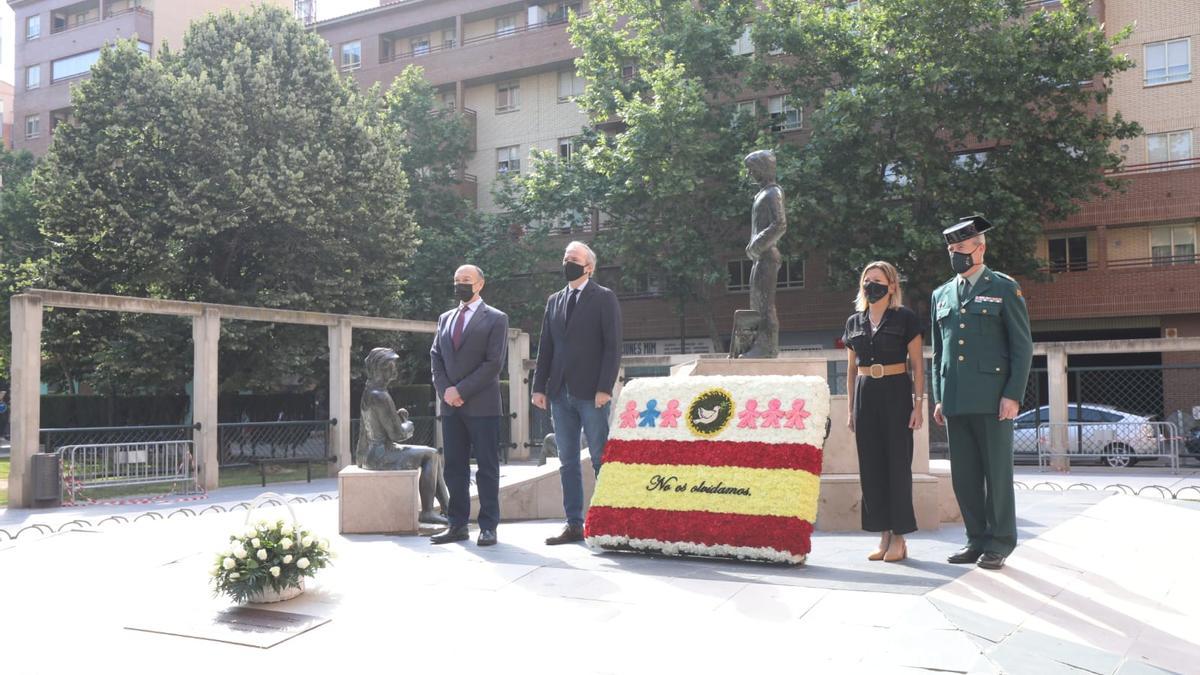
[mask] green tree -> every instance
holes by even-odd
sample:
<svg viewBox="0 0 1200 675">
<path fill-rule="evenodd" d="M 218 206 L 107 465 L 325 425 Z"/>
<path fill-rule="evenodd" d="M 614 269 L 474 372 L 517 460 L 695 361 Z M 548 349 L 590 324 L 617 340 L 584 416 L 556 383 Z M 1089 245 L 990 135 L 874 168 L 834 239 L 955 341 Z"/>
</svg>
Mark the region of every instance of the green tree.
<svg viewBox="0 0 1200 675">
<path fill-rule="evenodd" d="M 1122 159 L 1111 151 L 1114 140 L 1136 136 L 1139 127 L 1103 110 L 1113 75 L 1133 65 L 1112 49 L 1129 31 L 1108 39 L 1083 0 L 1064 0 L 1060 8 L 1028 12 L 1022 0 L 871 0 L 855 12 L 800 0 L 769 0 L 753 34 L 760 45 L 784 52 L 779 58 L 758 60 L 754 71 L 756 84 L 790 92 L 804 111 L 812 140 L 805 145 L 783 148 L 780 172 L 788 189 L 790 218 L 808 247 L 832 251 L 830 270 L 834 283 L 853 285 L 864 263 L 878 258 L 896 262 L 921 296 L 950 275 L 940 230 L 962 216 L 982 211 L 998 226 L 989 235 L 989 265 L 1014 274 L 1036 274 L 1035 246 L 1043 224 L 1063 218 L 1078 209 L 1078 202 L 1118 187 L 1103 171 L 1117 167 Z"/>
<path fill-rule="evenodd" d="M 725 278 L 725 259 L 732 252 L 739 254 L 748 236 L 749 201 L 755 190 L 748 182 L 740 159 L 754 146 L 763 129 L 750 118 L 735 116 L 735 97 L 743 86 L 740 76 L 751 60 L 731 49 L 750 20 L 756 4 L 746 0 L 676 0 L 596 0 L 588 16 L 571 18 L 570 39 L 584 52 L 575 66 L 588 85 L 577 102 L 589 116 L 591 125 L 580 134 L 572 161 L 561 161 L 551 153 L 535 153 L 532 170 L 507 184 L 500 200 L 513 215 L 543 227 L 584 224 L 593 211 L 601 213 L 606 225 L 596 240 L 603 258 L 618 261 L 625 283 L 653 281 L 681 315 L 699 316 L 718 349 L 720 342 L 711 300 L 718 283 Z"/>
<path fill-rule="evenodd" d="M 439 314 L 454 306 L 452 275 L 460 264 L 478 264 L 487 274 L 485 300 L 509 314 L 512 327 L 527 326 L 540 317 L 548 289 L 540 277 L 531 273 L 531 261 L 546 259 L 545 238 L 534 232 L 525 237 L 509 225 L 510 219 L 480 212 L 458 190 L 463 181 L 463 170 L 471 151 L 469 122 L 460 111 L 439 106 L 437 92 L 423 77 L 422 68 L 409 65 L 389 87 L 385 99 L 388 121 L 399 128 L 406 151 L 400 161 L 409 187 L 409 207 L 420 226 L 420 240 L 415 253 L 403 263 L 403 276 L 407 280 L 403 305 L 408 317 L 435 321 Z M 429 336 L 409 334 L 398 339 L 402 362 L 402 380 L 429 381 Z"/>
<path fill-rule="evenodd" d="M 28 285 L 27 279 L 33 272 L 28 261 L 46 255 L 38 227 L 38 212 L 32 192 L 32 174 L 36 164 L 35 158 L 27 151 L 13 152 L 0 147 L 0 300 L 0 326 L 9 326 L 9 309 L 8 298 L 19 289 Z M 4 378 L 9 371 L 11 332 L 6 329 L 0 332 L 0 378 Z"/>
<path fill-rule="evenodd" d="M 321 39 L 282 10 L 261 6 L 248 13 L 211 15 L 191 25 L 177 54 L 163 49 L 157 60 L 144 57 L 130 41 L 105 49 L 90 78 L 73 89 L 71 124 L 61 125 L 34 181 L 50 255 L 39 259 L 39 284 L 61 289 L 283 308 L 396 316 L 402 314 L 403 265 L 415 246 L 417 228 L 405 204 L 408 188 L 402 166 L 404 140 L 377 91 L 360 94 L 350 80 L 339 77 Z M 143 385 L 183 386 L 190 376 L 190 329 L 184 321 L 64 312 L 47 323 L 46 350 L 64 355 L 64 377 L 122 389 Z M 270 388 L 290 374 L 311 382 L 323 380 L 327 346 L 324 330 L 226 321 L 223 328 L 220 365 L 223 389 Z"/>
</svg>

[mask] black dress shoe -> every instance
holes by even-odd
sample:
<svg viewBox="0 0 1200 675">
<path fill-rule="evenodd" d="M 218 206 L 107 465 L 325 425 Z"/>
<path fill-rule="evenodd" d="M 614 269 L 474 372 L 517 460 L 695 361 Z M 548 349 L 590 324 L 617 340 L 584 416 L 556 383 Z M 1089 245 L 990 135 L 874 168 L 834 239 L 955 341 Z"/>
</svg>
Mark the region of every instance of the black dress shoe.
<svg viewBox="0 0 1200 675">
<path fill-rule="evenodd" d="M 469 536 L 468 526 L 464 525 L 463 526 L 453 527 L 441 534 L 435 535 L 430 538 L 430 542 L 435 545 L 468 540 Z"/>
<path fill-rule="evenodd" d="M 976 562 L 983 555 L 983 551 L 967 546 L 947 557 L 947 562 L 954 564 L 971 564 Z"/>
<path fill-rule="evenodd" d="M 544 542 L 548 545 L 558 545 L 583 541 L 584 539 L 584 532 L 582 526 L 567 525 L 559 535 L 547 538 Z"/>
<path fill-rule="evenodd" d="M 480 531 L 477 541 L 477 546 L 492 546 L 498 543 L 496 532 L 493 530 L 487 530 L 485 529 Z"/>
<path fill-rule="evenodd" d="M 993 552 L 985 552 L 978 561 L 977 565 L 981 568 L 991 570 L 999 570 L 1003 568 L 1005 564 L 1006 556 Z"/>
</svg>

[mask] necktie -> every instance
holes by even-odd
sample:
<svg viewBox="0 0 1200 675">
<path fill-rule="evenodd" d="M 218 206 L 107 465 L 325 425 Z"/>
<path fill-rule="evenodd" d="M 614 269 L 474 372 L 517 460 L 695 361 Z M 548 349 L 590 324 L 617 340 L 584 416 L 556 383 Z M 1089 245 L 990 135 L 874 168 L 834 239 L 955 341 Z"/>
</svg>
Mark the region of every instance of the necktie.
<svg viewBox="0 0 1200 675">
<path fill-rule="evenodd" d="M 469 310 L 468 306 L 464 305 L 460 310 L 456 319 L 452 332 L 452 343 L 455 350 L 459 349 L 462 343 L 462 338 L 466 315 Z"/>
<path fill-rule="evenodd" d="M 566 322 L 569 324 L 571 318 L 576 305 L 579 292 L 579 289 L 573 289 L 567 303 L 566 314 Z"/>
<path fill-rule="evenodd" d="M 965 298 L 969 294 L 971 287 L 971 283 L 969 279 L 963 278 L 960 287 L 960 298 Z"/>
</svg>

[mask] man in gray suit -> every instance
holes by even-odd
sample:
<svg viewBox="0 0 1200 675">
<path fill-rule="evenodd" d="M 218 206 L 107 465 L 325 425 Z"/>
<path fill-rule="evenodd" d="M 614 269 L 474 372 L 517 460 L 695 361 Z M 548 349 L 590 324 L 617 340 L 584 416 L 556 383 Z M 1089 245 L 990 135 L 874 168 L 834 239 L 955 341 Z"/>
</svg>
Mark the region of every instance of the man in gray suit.
<svg viewBox="0 0 1200 675">
<path fill-rule="evenodd" d="M 441 544 L 469 539 L 468 524 L 470 512 L 470 460 L 473 454 L 477 465 L 476 479 L 480 504 L 478 523 L 480 530 L 477 543 L 480 547 L 497 544 L 496 531 L 500 517 L 498 495 L 499 469 L 499 428 L 501 413 L 499 373 L 506 359 L 508 318 L 506 314 L 485 304 L 479 295 L 484 285 L 484 273 L 475 265 L 464 265 L 454 272 L 454 289 L 460 306 L 441 315 L 431 353 L 432 378 L 438 395 L 445 457 L 445 481 L 449 490 L 449 530 L 430 539 L 433 544 Z"/>
<path fill-rule="evenodd" d="M 555 440 L 561 464 L 560 473 L 567 524 L 561 534 L 545 539 L 548 546 L 583 541 L 583 490 L 580 460 L 581 433 L 586 436 L 594 472 L 599 473 L 608 433 L 612 393 L 620 365 L 622 331 L 620 306 L 614 292 L 590 279 L 596 268 L 596 254 L 585 243 L 574 241 L 566 247 L 563 259 L 563 271 L 567 286 L 549 297 L 545 309 L 533 386 L 532 404 L 543 409 L 549 407 L 555 429 Z"/>
</svg>

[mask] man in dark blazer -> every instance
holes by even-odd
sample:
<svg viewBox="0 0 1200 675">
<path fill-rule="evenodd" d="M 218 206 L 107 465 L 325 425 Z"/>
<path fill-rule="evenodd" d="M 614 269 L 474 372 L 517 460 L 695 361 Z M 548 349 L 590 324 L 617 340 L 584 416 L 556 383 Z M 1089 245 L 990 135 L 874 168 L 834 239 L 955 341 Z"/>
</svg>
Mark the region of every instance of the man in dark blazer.
<svg viewBox="0 0 1200 675">
<path fill-rule="evenodd" d="M 591 280 L 596 267 L 596 256 L 590 247 L 580 242 L 570 242 L 564 253 L 563 268 L 567 286 L 549 297 L 544 314 L 534 379 L 532 401 L 538 408 L 550 409 L 554 426 L 567 524 L 562 533 L 546 540 L 550 546 L 583 540 L 583 489 L 580 462 L 581 433 L 586 436 L 594 470 L 598 475 L 602 461 L 602 454 L 608 435 L 612 393 L 620 365 L 622 331 L 620 306 L 614 292 Z"/>
<path fill-rule="evenodd" d="M 464 265 L 454 272 L 454 287 L 459 306 L 441 315 L 431 353 L 432 378 L 439 400 L 445 458 L 445 481 L 449 490 L 448 531 L 430 538 L 432 543 L 439 544 L 467 540 L 470 511 L 470 460 L 473 454 L 477 465 L 476 479 L 480 506 L 478 515 L 479 535 L 476 543 L 481 547 L 497 544 L 496 532 L 500 517 L 498 494 L 499 472 L 499 426 L 502 413 L 499 374 L 506 359 L 508 315 L 483 303 L 480 293 L 485 284 L 483 271 L 473 265 Z"/>
</svg>

